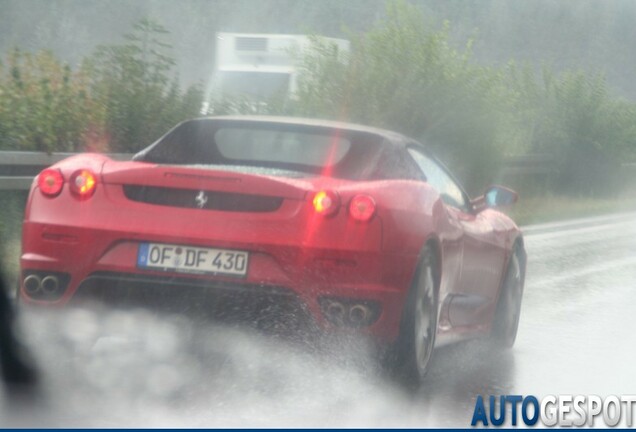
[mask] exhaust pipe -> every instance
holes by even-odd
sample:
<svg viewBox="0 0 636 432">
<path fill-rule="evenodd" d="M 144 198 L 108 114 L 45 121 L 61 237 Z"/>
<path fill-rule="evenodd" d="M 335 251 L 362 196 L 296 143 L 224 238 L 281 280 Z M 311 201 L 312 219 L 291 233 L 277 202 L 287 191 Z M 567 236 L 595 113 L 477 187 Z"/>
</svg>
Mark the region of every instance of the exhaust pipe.
<svg viewBox="0 0 636 432">
<path fill-rule="evenodd" d="M 23 284 L 26 292 L 30 294 L 34 294 L 40 291 L 42 287 L 42 281 L 39 276 L 35 275 L 29 275 L 24 279 Z"/>
<path fill-rule="evenodd" d="M 356 304 L 350 308 L 348 317 L 349 321 L 352 325 L 363 325 L 367 323 L 370 316 L 371 316 L 371 312 L 370 308 L 364 305 L 360 304 Z"/>
<path fill-rule="evenodd" d="M 49 294 L 53 294 L 57 292 L 59 288 L 59 281 L 57 277 L 55 276 L 47 276 L 42 280 L 41 285 L 41 287 L 44 293 Z"/>
<path fill-rule="evenodd" d="M 337 324 L 341 324 L 344 322 L 345 314 L 345 308 L 343 304 L 339 302 L 335 301 L 331 301 L 326 308 L 325 311 L 326 316 L 333 322 Z"/>
</svg>

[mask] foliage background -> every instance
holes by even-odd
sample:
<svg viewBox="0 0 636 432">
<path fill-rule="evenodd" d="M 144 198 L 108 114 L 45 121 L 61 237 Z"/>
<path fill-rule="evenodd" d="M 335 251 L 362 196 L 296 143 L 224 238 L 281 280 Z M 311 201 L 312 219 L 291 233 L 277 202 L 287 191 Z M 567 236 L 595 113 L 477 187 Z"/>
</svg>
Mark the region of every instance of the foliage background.
<svg viewBox="0 0 636 432">
<path fill-rule="evenodd" d="M 147 145 L 180 120 L 198 115 L 203 99 L 203 92 L 200 86 L 194 85 L 181 92 L 177 78 L 173 72 L 174 60 L 171 56 L 168 32 L 163 26 L 149 19 L 141 19 L 127 35 L 123 44 L 98 46 L 94 53 L 84 59 L 75 71 L 48 51 L 41 51 L 34 54 L 14 49 L 8 56 L 6 64 L 0 64 L 0 148 L 7 150 L 56 151 L 93 151 L 132 152 Z"/>
<path fill-rule="evenodd" d="M 308 9 L 307 24 L 332 22 L 329 32 L 336 33 L 335 22 L 339 23 L 339 35 L 351 40 L 351 53 L 339 53 L 317 36 L 310 51 L 299 54 L 300 71 L 299 90 L 294 97 L 272 100 L 259 109 L 263 113 L 327 118 L 350 121 L 392 129 L 428 143 L 464 183 L 471 194 L 479 193 L 487 183 L 500 181 L 503 158 L 526 154 L 548 154 L 554 169 L 544 179 L 517 179 L 515 186 L 535 195 L 550 192 L 575 196 L 599 196 L 618 189 L 624 181 L 620 163 L 635 160 L 636 114 L 635 104 L 619 97 L 601 72 L 510 59 L 487 65 L 474 52 L 494 30 L 466 32 L 465 25 L 458 30 L 454 23 L 437 19 L 443 14 L 465 21 L 466 10 L 482 17 L 486 8 L 501 26 L 509 8 L 496 0 L 484 3 L 466 2 L 389 1 L 381 2 L 348 2 L 346 7 L 328 2 Z M 204 83 L 182 86 L 172 45 L 174 36 L 155 19 L 141 18 L 118 43 L 99 46 L 72 66 L 50 51 L 31 52 L 12 47 L 0 66 L 0 148 L 9 150 L 134 152 L 156 139 L 178 121 L 199 115 L 204 96 Z M 253 104 L 238 98 L 212 103 L 211 114 L 253 112 Z M 235 30 L 245 30 L 252 12 L 219 0 L 219 10 L 232 16 L 232 11 L 242 11 L 244 21 Z M 206 9 L 205 3 L 185 2 L 183 16 Z M 54 2 L 61 8 L 76 5 L 79 11 L 87 10 L 70 0 Z M 587 20 L 586 8 L 572 6 L 581 19 Z M 534 18 L 535 6 L 516 6 Z M 262 6 L 256 6 L 266 23 L 271 17 Z M 171 7 L 158 0 L 156 9 L 163 11 Z M 335 12 L 334 22 L 321 12 Z M 9 2 L 10 9 L 21 10 L 21 6 Z M 268 9 L 285 1 L 271 1 Z M 288 5 L 293 17 L 298 7 Z M 179 33 L 178 42 L 190 36 Z"/>
<path fill-rule="evenodd" d="M 262 113 L 328 118 L 362 123 L 392 129 L 428 143 L 464 183 L 470 194 L 479 194 L 487 183 L 504 181 L 522 192 L 524 199 L 516 215 L 520 223 L 542 221 L 541 214 L 557 218 L 610 209 L 616 204 L 608 198 L 636 184 L 628 182 L 622 164 L 636 161 L 636 84 L 632 71 L 636 69 L 636 2 L 625 0 L 530 1 L 484 0 L 324 0 L 320 1 L 274 0 L 258 2 L 251 0 L 180 1 L 150 0 L 97 2 L 82 0 L 0 0 L 0 150 L 134 152 L 154 141 L 178 121 L 199 115 L 204 98 L 206 82 L 213 69 L 215 32 L 219 31 L 317 34 L 350 39 L 351 53 L 339 53 L 317 36 L 308 52 L 299 54 L 300 73 L 299 92 L 292 98 L 275 98 L 259 108 Z M 0 246 L 12 264 L 19 249 L 20 221 L 26 194 L 14 192 L 0 193 Z M 502 159 L 536 153 L 551 161 L 552 169 L 545 176 L 502 178 Z M 253 112 L 255 105 L 242 98 L 211 101 L 210 114 Z"/>
</svg>

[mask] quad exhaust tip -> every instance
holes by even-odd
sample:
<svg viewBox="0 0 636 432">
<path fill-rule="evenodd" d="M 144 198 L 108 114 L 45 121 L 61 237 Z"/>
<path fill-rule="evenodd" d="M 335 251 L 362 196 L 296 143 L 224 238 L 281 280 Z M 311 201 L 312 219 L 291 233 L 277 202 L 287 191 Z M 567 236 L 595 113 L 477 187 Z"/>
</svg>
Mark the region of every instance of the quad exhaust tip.
<svg viewBox="0 0 636 432">
<path fill-rule="evenodd" d="M 30 294 L 34 294 L 39 292 L 42 288 L 42 281 L 40 277 L 36 275 L 28 275 L 24 280 L 24 287 L 26 291 Z"/>
<path fill-rule="evenodd" d="M 329 319 L 336 323 L 343 324 L 346 314 L 345 307 L 341 302 L 335 301 L 330 301 L 325 310 L 325 313 Z"/>
<path fill-rule="evenodd" d="M 369 307 L 361 304 L 354 304 L 349 310 L 348 318 L 350 323 L 354 325 L 363 325 L 367 323 L 371 315 L 371 311 Z"/>
<path fill-rule="evenodd" d="M 22 284 L 24 288 L 24 292 L 33 298 L 50 300 L 58 297 L 64 289 L 66 285 L 65 277 L 54 273 L 50 274 L 40 272 L 38 273 L 31 273 L 24 277 Z"/>
<path fill-rule="evenodd" d="M 324 299 L 322 305 L 323 312 L 328 321 L 338 326 L 343 326 L 358 327 L 370 325 L 377 319 L 377 312 L 371 305 L 354 300 Z"/>
<path fill-rule="evenodd" d="M 58 276 L 46 276 L 41 282 L 41 287 L 43 292 L 47 294 L 54 294 L 58 291 L 59 287 L 59 281 L 57 277 Z"/>
</svg>

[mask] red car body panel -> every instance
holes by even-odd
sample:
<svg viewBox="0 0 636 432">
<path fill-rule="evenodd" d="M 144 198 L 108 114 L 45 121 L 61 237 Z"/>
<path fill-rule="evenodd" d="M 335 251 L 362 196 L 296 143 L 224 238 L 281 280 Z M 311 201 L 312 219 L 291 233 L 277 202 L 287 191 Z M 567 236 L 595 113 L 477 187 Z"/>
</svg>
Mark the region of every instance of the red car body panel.
<svg viewBox="0 0 636 432">
<path fill-rule="evenodd" d="M 332 297 L 375 302 L 379 307 L 377 320 L 354 331 L 370 334 L 384 342 L 393 342 L 398 335 L 404 305 L 424 244 L 434 242 L 439 252 L 439 315 L 438 344 L 472 335 L 489 333 L 502 280 L 514 242 L 521 236 L 518 228 L 508 217 L 492 209 L 468 213 L 444 204 L 437 192 L 427 182 L 405 179 L 355 181 L 318 175 L 294 178 L 133 161 L 117 162 L 99 154 L 83 154 L 66 159 L 52 167 L 60 170 L 66 181 L 60 194 L 53 198 L 42 195 L 35 180 L 28 200 L 23 228 L 21 300 L 26 303 L 63 306 L 72 300 L 83 282 L 98 273 L 156 277 L 177 276 L 187 280 L 248 285 L 255 287 L 281 287 L 293 293 L 322 328 L 331 329 L 338 327 L 325 318 L 319 299 Z M 139 245 L 146 242 L 248 251 L 250 255 L 246 276 L 179 273 L 141 268 L 137 265 Z M 152 204 L 131 200 L 125 191 L 125 185 L 243 194 L 283 198 L 278 210 L 265 212 L 215 211 Z M 68 287 L 55 299 L 38 299 L 24 290 L 24 276 L 33 271 L 69 274 Z M 77 199 L 69 190 L 68 179 L 77 169 L 88 169 L 96 174 L 97 182 L 93 196 L 84 200 Z M 376 204 L 376 214 L 367 222 L 355 221 L 347 210 L 348 203 L 359 193 L 372 197 Z M 336 191 L 342 204 L 334 216 L 317 214 L 312 201 L 316 193 L 322 190 Z M 330 127 L 345 128 L 353 126 L 325 122 Z M 276 120 L 300 125 L 299 120 Z"/>
</svg>

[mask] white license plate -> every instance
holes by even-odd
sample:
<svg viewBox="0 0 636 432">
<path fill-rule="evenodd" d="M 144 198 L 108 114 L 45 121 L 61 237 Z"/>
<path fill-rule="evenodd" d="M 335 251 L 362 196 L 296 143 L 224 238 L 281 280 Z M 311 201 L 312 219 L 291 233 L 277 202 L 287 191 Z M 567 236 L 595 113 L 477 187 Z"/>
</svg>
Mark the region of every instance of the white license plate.
<svg viewBox="0 0 636 432">
<path fill-rule="evenodd" d="M 169 271 L 204 274 L 204 273 L 245 276 L 247 272 L 249 253 L 244 251 L 229 250 L 168 244 L 150 243 L 140 243 L 138 252 L 137 263 L 138 268 Z"/>
</svg>

